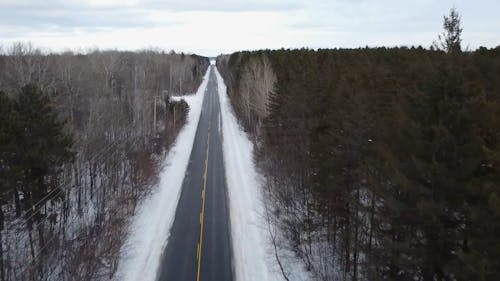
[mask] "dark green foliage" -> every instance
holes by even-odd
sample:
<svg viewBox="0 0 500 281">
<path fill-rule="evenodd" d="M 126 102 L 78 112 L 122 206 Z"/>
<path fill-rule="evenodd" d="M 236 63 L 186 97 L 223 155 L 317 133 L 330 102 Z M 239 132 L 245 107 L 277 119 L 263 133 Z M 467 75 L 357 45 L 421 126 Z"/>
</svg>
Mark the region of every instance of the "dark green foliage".
<svg viewBox="0 0 500 281">
<path fill-rule="evenodd" d="M 444 30 L 443 34 L 439 35 L 439 42 L 433 44 L 435 48 L 443 50 L 450 54 L 457 54 L 461 52 L 461 34 L 463 30 L 461 23 L 461 18 L 458 12 L 455 8 L 452 8 L 449 16 L 444 16 L 443 26 Z"/>
<path fill-rule="evenodd" d="M 11 188 L 16 182 L 22 178 L 20 171 L 11 166 L 12 158 L 15 157 L 16 140 L 14 137 L 17 116 L 14 110 L 14 102 L 4 93 L 0 91 L 0 190 L 2 197 L 11 190 Z"/>
<path fill-rule="evenodd" d="M 229 94 L 240 118 L 245 118 L 238 109 L 238 71 L 249 57 L 265 53 L 269 58 L 278 79 L 269 117 L 264 120 L 264 131 L 258 143 L 257 159 L 275 189 L 292 185 L 300 192 L 312 194 L 314 210 L 320 214 L 321 223 L 315 226 L 325 229 L 325 240 L 335 248 L 336 264 L 347 280 L 355 280 L 363 276 L 371 280 L 500 280 L 500 169 L 500 48 L 464 53 L 459 52 L 459 41 L 454 40 L 449 52 L 431 51 L 418 48 L 335 50 L 284 50 L 237 53 L 218 65 L 227 83 Z"/>
<path fill-rule="evenodd" d="M 2 107 L 1 114 L 0 143 L 2 170 L 2 194 L 16 189 L 24 194 L 24 207 L 30 209 L 35 202 L 42 204 L 39 200 L 55 186 L 48 186 L 49 177 L 57 175 L 62 165 L 72 159 L 73 154 L 71 150 L 72 138 L 64 132 L 64 124 L 60 122 L 50 103 L 49 97 L 35 86 L 30 84 L 22 88 L 20 92 L 16 95 L 16 99 L 11 99 L 4 94 L 0 94 Z"/>
</svg>

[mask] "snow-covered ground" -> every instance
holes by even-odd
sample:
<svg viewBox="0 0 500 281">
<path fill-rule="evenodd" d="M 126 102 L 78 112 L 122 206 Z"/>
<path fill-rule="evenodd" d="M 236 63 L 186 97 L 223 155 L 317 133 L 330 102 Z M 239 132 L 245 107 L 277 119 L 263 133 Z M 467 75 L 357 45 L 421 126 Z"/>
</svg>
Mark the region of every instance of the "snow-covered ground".
<svg viewBox="0 0 500 281">
<path fill-rule="evenodd" d="M 188 164 L 198 124 L 200 118 L 203 95 L 207 86 L 209 70 L 207 70 L 203 80 L 195 95 L 181 97 L 189 104 L 189 111 L 186 124 L 180 132 L 175 143 L 169 151 L 165 161 L 164 167 L 160 173 L 160 180 L 156 189 L 141 202 L 134 217 L 132 218 L 127 239 L 120 253 L 120 262 L 115 280 L 146 281 L 151 281 L 155 280 L 162 253 L 168 240 L 169 232 L 173 222 L 178 201 L 180 197 L 182 184 Z"/>
<path fill-rule="evenodd" d="M 256 170 L 253 161 L 253 144 L 239 125 L 228 100 L 225 83 L 216 68 L 215 70 L 221 107 L 224 160 L 229 199 L 234 274 L 237 281 L 269 281 L 284 280 L 272 246 L 266 216 L 262 185 L 263 180 Z M 160 180 L 156 189 L 141 202 L 135 215 L 131 220 L 128 236 L 120 254 L 120 263 L 114 280 L 137 281 L 155 281 L 162 254 L 167 242 L 181 191 L 182 184 L 188 164 L 200 116 L 202 103 L 208 80 L 208 70 L 196 94 L 182 97 L 189 105 L 190 110 L 186 124 L 179 134 L 175 143 L 167 155 L 164 166 L 160 174 Z M 310 276 L 305 270 L 303 264 L 291 252 L 280 249 L 278 253 L 282 260 L 284 271 L 291 280 L 308 280 Z"/>
<path fill-rule="evenodd" d="M 263 179 L 256 170 L 253 160 L 253 145 L 246 134 L 239 125 L 235 116 L 228 98 L 225 84 L 219 72 L 215 69 L 218 85 L 218 90 L 221 107 L 222 121 L 224 159 L 229 198 L 231 234 L 233 254 L 233 266 L 236 281 L 269 281 L 284 280 L 283 276 L 276 260 L 267 221 L 262 187 Z M 301 261 L 297 259 L 292 252 L 282 249 L 278 249 L 278 254 L 282 263 L 284 272 L 292 280 L 310 280 L 310 275 L 306 271 Z M 277 231 L 275 226 L 272 226 L 273 232 Z"/>
</svg>

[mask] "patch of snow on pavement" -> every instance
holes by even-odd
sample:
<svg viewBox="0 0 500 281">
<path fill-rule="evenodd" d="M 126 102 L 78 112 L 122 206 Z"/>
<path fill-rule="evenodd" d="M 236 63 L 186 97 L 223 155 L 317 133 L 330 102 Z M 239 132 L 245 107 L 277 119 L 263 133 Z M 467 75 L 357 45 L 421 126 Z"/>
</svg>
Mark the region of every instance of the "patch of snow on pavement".
<svg viewBox="0 0 500 281">
<path fill-rule="evenodd" d="M 151 281 L 155 280 L 163 251 L 166 245 L 177 207 L 181 192 L 182 183 L 184 179 L 195 137 L 196 131 L 200 117 L 203 98 L 207 84 L 210 69 L 208 69 L 195 95 L 181 97 L 189 104 L 189 111 L 186 124 L 181 130 L 174 144 L 167 155 L 164 167 L 160 173 L 160 180 L 154 191 L 144 199 L 137 208 L 137 212 L 132 219 L 129 229 L 129 234 L 120 254 L 120 264 L 115 279 L 127 281 Z"/>
<path fill-rule="evenodd" d="M 229 197 L 231 234 L 233 254 L 233 264 L 236 281 L 271 281 L 284 280 L 275 257 L 275 253 L 272 246 L 265 214 L 262 185 L 263 181 L 262 177 L 256 170 L 253 160 L 253 145 L 245 132 L 241 129 L 232 109 L 223 79 L 218 71 L 214 68 L 217 79 L 222 118 L 222 123 L 224 160 Z M 309 276 L 300 262 L 294 257 L 289 257 L 285 260 L 287 267 L 286 272 L 292 280 L 308 280 Z"/>
</svg>

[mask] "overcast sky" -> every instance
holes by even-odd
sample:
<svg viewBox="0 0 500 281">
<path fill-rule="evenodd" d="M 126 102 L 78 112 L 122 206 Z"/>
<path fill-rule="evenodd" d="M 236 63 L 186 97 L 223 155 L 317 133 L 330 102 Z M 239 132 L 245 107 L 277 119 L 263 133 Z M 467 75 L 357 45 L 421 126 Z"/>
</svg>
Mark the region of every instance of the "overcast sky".
<svg viewBox="0 0 500 281">
<path fill-rule="evenodd" d="M 480 46 L 494 47 L 500 44 L 500 0 L 494 0 L 274 0 L 0 0 L 0 44 L 5 46 L 14 41 L 31 41 L 37 46 L 57 51 L 66 49 L 107 48 L 130 50 L 152 47 L 200 54 L 209 56 L 241 50 L 288 47 L 331 48 L 340 47 L 421 45 L 427 48 L 442 30 L 442 18 L 454 5 L 462 16 L 464 45 L 474 49 Z"/>
</svg>

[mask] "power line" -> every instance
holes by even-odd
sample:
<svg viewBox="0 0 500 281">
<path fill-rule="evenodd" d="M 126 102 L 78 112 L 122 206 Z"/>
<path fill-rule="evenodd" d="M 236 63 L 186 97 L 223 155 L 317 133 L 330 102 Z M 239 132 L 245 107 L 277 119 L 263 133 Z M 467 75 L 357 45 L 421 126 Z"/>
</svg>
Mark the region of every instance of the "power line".
<svg viewBox="0 0 500 281">
<path fill-rule="evenodd" d="M 50 216 L 46 216 L 38 222 L 38 223 L 34 226 L 31 227 L 35 229 L 39 226 L 46 221 L 49 217 Z M 104 202 L 113 195 L 115 195 L 114 192 L 109 192 L 103 199 L 102 197 L 101 202 Z M 127 152 L 128 153 L 133 150 L 138 142 L 137 138 L 133 145 L 131 145 Z M 67 201 L 69 197 L 66 197 L 62 200 L 61 205 L 62 205 Z M 114 165 L 111 167 L 114 168 L 120 163 L 118 163 Z M 25 236 L 22 241 L 26 240 L 26 236 Z M 62 188 L 58 193 L 62 192 L 63 190 Z M 30 217 L 32 218 L 35 214 L 34 214 Z M 40 208 L 39 208 L 38 211 L 42 209 Z M 28 220 L 24 221 L 27 222 L 28 222 Z"/>
<path fill-rule="evenodd" d="M 116 151 L 111 151 L 112 146 L 121 143 L 125 143 L 125 137 L 126 133 L 123 133 L 122 135 L 103 149 L 94 153 L 88 160 L 96 160 L 101 159 L 110 154 L 116 153 Z M 34 217 L 40 210 L 42 208 L 41 203 L 50 197 L 52 192 L 58 191 L 56 195 L 51 197 L 54 198 L 61 193 L 61 192 L 65 190 L 61 188 L 63 183 L 54 188 L 47 194 L 41 199 L 32 205 L 32 207 L 39 205 L 37 209 L 32 211 L 30 216 L 24 219 L 25 222 Z M 11 227 L 6 230 L 8 232 L 18 224 L 20 220 L 23 220 L 23 216 L 28 215 L 29 211 L 17 218 L 12 222 L 10 223 Z"/>
<path fill-rule="evenodd" d="M 31 268 L 33 268 L 40 264 L 42 260 L 40 259 L 41 257 L 41 253 L 49 247 L 51 242 L 60 236 L 60 232 L 58 235 L 53 235 L 53 237 L 46 241 L 44 247 L 38 250 L 38 256 L 33 260 L 31 261 L 35 261 L 35 264 L 32 264 L 32 267 L 28 266 L 22 271 L 20 275 L 23 276 L 24 273 Z M 120 208 L 115 208 L 114 211 L 108 214 L 109 220 L 113 217 L 118 213 L 122 211 L 122 209 Z M 111 195 L 115 195 L 112 193 L 110 193 L 106 195 L 105 199 L 109 198 Z M 22 241 L 27 240 L 26 235 Z M 18 243 L 19 246 L 22 243 Z M 41 223 L 36 226 L 36 227 L 41 224 Z M 114 205 L 117 206 L 119 205 Z"/>
<path fill-rule="evenodd" d="M 111 150 L 111 148 L 107 148 L 106 153 L 101 154 L 101 156 L 114 155 L 112 154 L 123 152 L 126 154 L 137 148 L 137 144 L 139 143 L 142 136 L 138 136 L 130 142 L 126 150 L 117 149 Z M 65 183 L 61 183 L 55 188 L 47 194 L 38 202 L 34 205 L 39 204 L 45 200 L 50 200 L 50 198 L 54 198 L 65 190 L 60 187 Z M 44 247 L 38 250 L 41 253 L 50 246 L 52 241 L 60 236 L 65 231 L 62 230 L 45 242 Z M 115 208 L 115 210 L 110 213 L 106 212 L 106 207 L 104 202 L 104 215 L 107 215 L 110 220 L 116 213 L 123 211 L 121 208 Z M 111 197 L 116 196 L 116 192 L 110 192 L 98 201 L 105 202 Z M 46 216 L 33 226 L 33 230 L 37 228 L 49 219 L 49 216 Z M 71 197 L 66 197 L 62 199 L 62 200 L 58 211 L 54 211 L 61 213 L 61 208 Z M 44 207 L 39 205 L 39 208 L 31 214 L 31 216 L 24 221 L 27 222 Z M 124 144 L 126 140 L 118 139 L 110 145 L 116 144 L 120 142 L 119 144 Z M 25 235 L 17 245 L 22 245 L 29 236 Z M 39 253 L 37 264 L 32 265 L 35 266 L 41 262 L 41 255 Z M 21 272 L 21 276 L 28 270 L 33 267 L 28 267 Z M 116 163 L 110 167 L 112 169 L 116 168 L 120 163 Z M 8 230 L 10 230 L 14 227 L 14 225 Z M 17 232 L 15 237 L 18 237 Z"/>
</svg>

